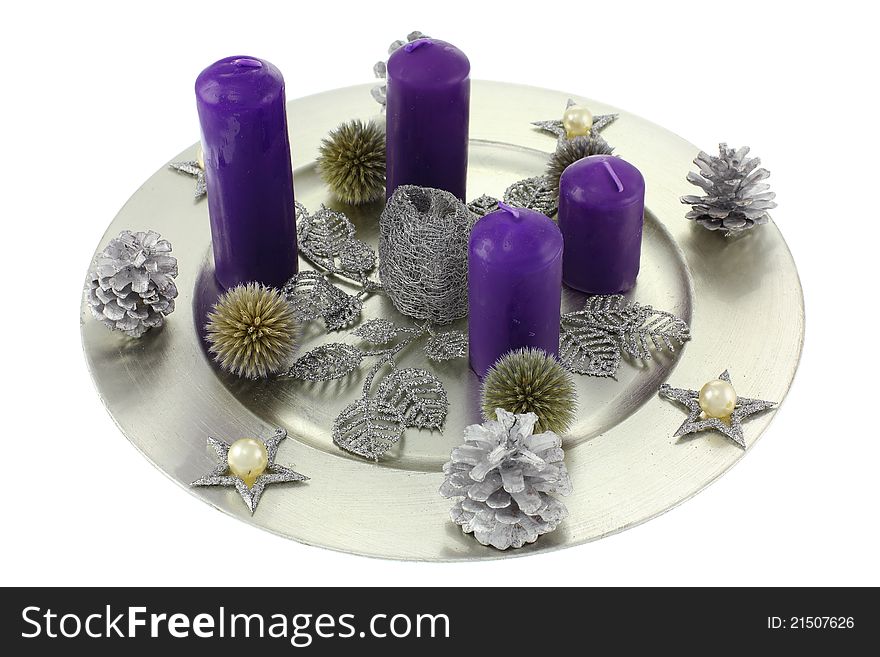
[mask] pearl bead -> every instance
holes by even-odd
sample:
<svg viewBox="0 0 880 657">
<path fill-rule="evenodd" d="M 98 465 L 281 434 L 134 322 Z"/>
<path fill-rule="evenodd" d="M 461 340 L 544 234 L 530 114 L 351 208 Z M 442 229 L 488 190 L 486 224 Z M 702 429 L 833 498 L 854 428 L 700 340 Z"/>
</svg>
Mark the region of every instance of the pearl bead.
<svg viewBox="0 0 880 657">
<path fill-rule="evenodd" d="M 737 396 L 733 386 L 728 382 L 720 379 L 710 381 L 703 386 L 699 393 L 699 406 L 708 417 L 721 419 L 729 417 L 734 411 L 737 400 Z"/>
<path fill-rule="evenodd" d="M 227 457 L 227 462 L 230 472 L 244 481 L 250 488 L 268 466 L 268 454 L 264 442 L 251 438 L 243 438 L 236 441 L 230 446 Z"/>
<path fill-rule="evenodd" d="M 566 109 L 563 115 L 562 122 L 568 138 L 588 135 L 592 129 L 593 121 L 593 116 L 589 109 L 585 107 L 577 105 L 573 105 Z"/>
<path fill-rule="evenodd" d="M 204 171 L 205 167 L 204 160 L 204 152 L 201 144 L 198 149 L 196 159 L 199 167 Z"/>
</svg>

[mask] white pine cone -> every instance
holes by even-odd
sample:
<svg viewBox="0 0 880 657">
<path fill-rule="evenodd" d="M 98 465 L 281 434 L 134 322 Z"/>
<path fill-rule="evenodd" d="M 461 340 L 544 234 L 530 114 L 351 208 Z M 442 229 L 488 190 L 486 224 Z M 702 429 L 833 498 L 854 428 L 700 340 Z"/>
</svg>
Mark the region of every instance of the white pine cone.
<svg viewBox="0 0 880 657">
<path fill-rule="evenodd" d="M 769 185 L 762 182 L 770 176 L 769 170 L 759 168 L 760 158 L 747 158 L 750 149 L 746 147 L 736 150 L 723 143 L 719 145 L 719 157 L 701 152 L 693 162 L 700 168 L 699 173 L 689 172 L 687 176 L 688 181 L 704 190 L 705 196 L 688 195 L 681 198 L 681 202 L 694 206 L 685 217 L 710 230 L 723 230 L 729 236 L 769 222 L 768 210 L 778 207 L 774 200 L 775 192 L 769 191 Z"/>
<path fill-rule="evenodd" d="M 441 496 L 448 498 L 462 498 L 451 510 L 451 518 L 466 533 L 473 533 L 478 542 L 503 550 L 509 547 L 519 548 L 556 528 L 569 515 L 565 505 L 553 497 L 553 493 L 568 495 L 571 491 L 571 482 L 563 460 L 564 454 L 560 437 L 551 432 L 532 435 L 538 417 L 532 413 L 515 415 L 499 408 L 496 412 L 497 420 L 490 420 L 480 425 L 470 425 L 465 430 L 465 443 L 452 451 L 451 460 L 442 467 L 446 478 L 440 489 Z"/>
<path fill-rule="evenodd" d="M 121 331 L 132 337 L 141 337 L 149 328 L 160 327 L 164 324 L 164 317 L 174 311 L 174 300 L 179 293 L 172 279 L 178 275 L 177 259 L 171 256 L 172 245 L 155 231 L 137 232 L 123 231 L 96 257 L 89 272 L 86 288 L 86 298 L 94 317 L 112 329 Z"/>
</svg>

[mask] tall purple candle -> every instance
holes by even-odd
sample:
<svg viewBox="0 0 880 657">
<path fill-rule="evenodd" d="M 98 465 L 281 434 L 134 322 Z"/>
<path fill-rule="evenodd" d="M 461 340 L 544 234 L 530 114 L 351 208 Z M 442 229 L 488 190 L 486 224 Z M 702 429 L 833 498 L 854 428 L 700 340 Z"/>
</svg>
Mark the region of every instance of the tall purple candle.
<svg viewBox="0 0 880 657">
<path fill-rule="evenodd" d="M 249 57 L 229 57 L 212 64 L 199 75 L 195 86 L 202 138 L 216 278 L 225 289 L 243 282 L 255 281 L 279 287 L 298 270 L 293 182 L 285 105 L 285 87 L 281 72 L 269 62 Z"/>
<path fill-rule="evenodd" d="M 565 244 L 565 254 L 563 258 L 563 280 L 569 287 L 592 294 L 609 294 L 627 291 L 634 286 L 639 272 L 645 197 L 645 181 L 639 170 L 621 158 L 605 155 L 596 155 L 579 160 L 564 170 L 560 182 L 560 196 L 558 218 Z"/>
<path fill-rule="evenodd" d="M 386 194 L 388 199 L 398 186 L 407 184 L 446 190 L 466 202 L 470 85 L 470 64 L 463 52 L 445 41 L 424 38 L 411 42 L 395 51 L 388 60 L 387 71 L 386 140 L 387 145 Z"/>
<path fill-rule="evenodd" d="M 503 204 L 500 209 L 485 216 L 475 224 L 469 242 L 469 341 L 470 365 L 481 378 L 499 358 L 509 351 L 525 347 L 536 347 L 556 357 L 559 348 L 563 242 L 562 235 L 554 223 L 543 214 L 522 208 L 511 208 Z"/>
</svg>

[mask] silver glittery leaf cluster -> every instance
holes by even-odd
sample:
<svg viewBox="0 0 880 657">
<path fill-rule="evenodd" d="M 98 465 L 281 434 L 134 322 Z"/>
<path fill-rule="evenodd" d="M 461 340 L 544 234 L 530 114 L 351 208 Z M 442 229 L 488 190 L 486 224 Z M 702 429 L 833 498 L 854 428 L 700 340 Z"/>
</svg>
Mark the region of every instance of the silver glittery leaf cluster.
<svg viewBox="0 0 880 657">
<path fill-rule="evenodd" d="M 344 378 L 358 369 L 364 359 L 376 359 L 364 381 L 361 397 L 344 409 L 335 420 L 332 429 L 333 442 L 340 448 L 365 458 L 377 460 L 398 442 L 407 428 L 442 430 L 448 408 L 448 401 L 445 389 L 437 377 L 424 369 L 397 367 L 395 359 L 401 351 L 424 337 L 428 338 L 423 350 L 429 360 L 440 361 L 465 356 L 468 338 L 458 330 L 436 334 L 428 323 L 415 327 L 398 325 L 385 319 L 371 319 L 352 332 L 371 347 L 360 348 L 344 343 L 326 343 L 299 357 L 288 373 L 289 377 L 309 381 L 326 381 Z M 384 367 L 390 370 L 372 392 L 377 375 Z"/>
<path fill-rule="evenodd" d="M 540 130 L 551 134 L 560 139 L 565 139 L 567 135 L 561 118 L 559 119 L 531 122 L 536 127 Z M 604 115 L 594 115 L 591 132 L 597 133 L 603 130 L 618 118 L 618 114 L 608 114 Z M 568 99 L 566 106 L 567 109 L 577 104 L 573 99 Z"/>
<path fill-rule="evenodd" d="M 569 515 L 566 506 L 552 495 L 568 495 L 573 488 L 564 461 L 561 437 L 551 432 L 532 434 L 538 417 L 532 413 L 516 415 L 497 408 L 496 419 L 466 427 L 464 434 L 465 442 L 452 451 L 450 461 L 443 466 L 445 477 L 439 493 L 446 498 L 460 498 L 451 510 L 451 518 L 466 533 L 472 533 L 482 545 L 490 545 L 498 549 L 517 548 L 536 541 L 540 535 L 553 531 Z"/>
<path fill-rule="evenodd" d="M 708 430 L 718 431 L 744 449 L 747 448 L 743 433 L 742 422 L 753 414 L 760 413 L 775 407 L 777 403 L 763 400 L 738 397 L 733 412 L 727 421 L 717 418 L 705 416 L 699 403 L 699 391 L 674 388 L 667 384 L 663 384 L 658 391 L 660 395 L 685 407 L 688 412 L 688 417 L 674 435 L 679 437 Z M 726 369 L 718 379 L 731 383 L 729 373 Z"/>
<path fill-rule="evenodd" d="M 559 354 L 560 362 L 573 373 L 601 377 L 613 377 L 617 372 L 622 354 L 634 359 L 645 361 L 652 359 L 652 351 L 675 350 L 675 343 L 682 346 L 690 337 L 689 327 L 685 321 L 668 312 L 657 310 L 648 305 L 628 301 L 621 295 L 602 295 L 588 298 L 583 310 L 565 314 L 561 318 L 560 345 Z"/>
<path fill-rule="evenodd" d="M 324 274 L 313 271 L 302 271 L 293 276 L 282 288 L 281 292 L 290 303 L 298 320 L 304 322 L 322 319 L 328 331 L 337 331 L 348 327 L 360 320 L 363 302 L 358 296 L 348 294 L 328 281 Z"/>
<path fill-rule="evenodd" d="M 379 278 L 385 291 L 397 310 L 411 318 L 430 321 L 435 324 L 447 324 L 468 315 L 467 283 L 468 279 L 468 240 L 475 218 L 465 205 L 452 194 L 443 190 L 406 185 L 396 188 L 379 219 Z"/>
<path fill-rule="evenodd" d="M 209 446 L 214 450 L 218 464 L 210 474 L 189 484 L 195 487 L 213 486 L 234 487 L 253 515 L 257 506 L 266 487 L 271 484 L 308 481 L 308 477 L 283 466 L 277 465 L 275 461 L 277 454 L 279 443 L 288 436 L 284 429 L 277 429 L 269 439 L 263 441 L 268 455 L 268 464 L 265 471 L 255 481 L 251 488 L 242 479 L 230 473 L 227 460 L 231 445 L 223 441 L 211 437 L 207 439 Z"/>
<path fill-rule="evenodd" d="M 686 218 L 709 230 L 721 230 L 728 237 L 769 222 L 770 217 L 767 211 L 776 207 L 775 192 L 769 191 L 770 185 L 763 182 L 771 175 L 769 171 L 760 167 L 760 158 L 748 158 L 749 148 L 732 149 L 722 142 L 719 146 L 719 156 L 713 156 L 701 151 L 694 162 L 699 168 L 699 172 L 689 172 L 686 178 L 689 182 L 699 187 L 706 193 L 702 196 L 688 195 L 681 198 L 681 202 L 693 206 Z"/>
<path fill-rule="evenodd" d="M 359 284 L 366 293 L 378 288 L 378 283 L 369 279 L 369 275 L 376 267 L 376 254 L 372 247 L 356 237 L 356 228 L 344 213 L 329 209 L 322 205 L 318 211 L 311 215 L 302 204 L 296 202 L 297 237 L 299 252 L 311 263 L 325 272 L 351 280 Z"/>
<path fill-rule="evenodd" d="M 205 171 L 197 160 L 182 161 L 174 162 L 169 165 L 169 168 L 182 174 L 195 178 L 196 184 L 194 195 L 195 200 L 199 200 L 207 194 L 207 187 Z"/>
<path fill-rule="evenodd" d="M 170 255 L 172 250 L 171 244 L 154 231 L 131 232 L 126 230 L 113 239 L 94 259 L 87 278 L 85 293 L 87 303 L 93 316 L 109 328 L 123 332 L 132 337 L 138 338 L 151 328 L 158 328 L 164 324 L 165 316 L 173 312 L 178 291 L 173 279 L 178 275 L 177 259 Z"/>
<path fill-rule="evenodd" d="M 282 292 L 292 305 L 299 321 L 311 321 L 322 319 L 328 331 L 338 331 L 360 322 L 364 297 L 381 288 L 379 283 L 369 278 L 376 265 L 376 253 L 371 246 L 357 238 L 355 226 L 343 213 L 331 210 L 322 205 L 313 215 L 301 204 L 296 202 L 297 233 L 299 253 L 320 271 L 302 271 L 292 277 L 282 288 Z M 330 278 L 341 278 L 355 283 L 361 288 L 357 295 L 349 294 L 331 282 Z"/>
<path fill-rule="evenodd" d="M 376 63 L 373 68 L 373 73 L 377 79 L 383 80 L 383 82 L 375 86 L 371 89 L 371 95 L 384 109 L 387 103 L 387 86 L 384 81 L 387 77 L 387 63 L 384 59 Z M 430 38 L 417 30 L 407 34 L 406 41 L 400 40 L 395 41 L 388 47 L 388 54 L 390 55 L 408 43 L 423 38 Z"/>
</svg>

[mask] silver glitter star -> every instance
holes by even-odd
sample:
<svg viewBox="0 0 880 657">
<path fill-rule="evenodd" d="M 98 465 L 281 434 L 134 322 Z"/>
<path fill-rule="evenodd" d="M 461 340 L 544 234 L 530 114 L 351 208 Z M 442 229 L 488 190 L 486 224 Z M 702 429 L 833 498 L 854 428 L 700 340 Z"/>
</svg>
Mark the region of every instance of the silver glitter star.
<svg viewBox="0 0 880 657">
<path fill-rule="evenodd" d="M 552 134 L 559 138 L 566 138 L 566 132 L 561 119 L 556 120 L 538 121 L 531 124 L 541 130 Z M 599 133 L 618 118 L 618 114 L 608 114 L 604 115 L 594 115 L 592 130 Z M 565 109 L 577 104 L 573 99 L 569 99 Z"/>
<path fill-rule="evenodd" d="M 268 465 L 264 473 L 257 478 L 252 487 L 248 487 L 246 483 L 240 478 L 230 474 L 227 461 L 230 445 L 221 440 L 210 437 L 206 440 L 215 451 L 219 463 L 210 474 L 193 482 L 190 486 L 216 486 L 235 487 L 245 503 L 253 514 L 265 488 L 269 484 L 306 481 L 310 478 L 285 467 L 275 464 L 279 442 L 288 436 L 284 429 L 277 429 L 271 438 L 263 441 L 267 449 L 268 455 Z"/>
<path fill-rule="evenodd" d="M 197 201 L 206 195 L 207 188 L 205 172 L 199 164 L 198 160 L 192 160 L 188 161 L 173 162 L 168 167 L 178 172 L 196 178 L 196 187 L 194 197 Z"/>
<path fill-rule="evenodd" d="M 741 422 L 750 416 L 767 410 L 776 406 L 775 402 L 748 398 L 737 396 L 735 408 L 729 419 L 729 423 L 717 418 L 710 418 L 705 416 L 699 404 L 699 392 L 692 390 L 673 388 L 667 384 L 660 386 L 659 394 L 663 397 L 679 403 L 688 409 L 688 417 L 673 436 L 678 437 L 711 429 L 716 430 L 735 442 L 741 448 L 746 449 Z M 729 373 L 726 369 L 718 378 L 730 383 Z"/>
</svg>

